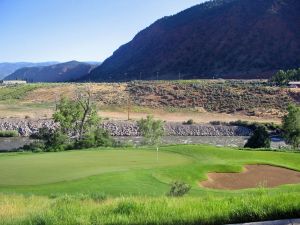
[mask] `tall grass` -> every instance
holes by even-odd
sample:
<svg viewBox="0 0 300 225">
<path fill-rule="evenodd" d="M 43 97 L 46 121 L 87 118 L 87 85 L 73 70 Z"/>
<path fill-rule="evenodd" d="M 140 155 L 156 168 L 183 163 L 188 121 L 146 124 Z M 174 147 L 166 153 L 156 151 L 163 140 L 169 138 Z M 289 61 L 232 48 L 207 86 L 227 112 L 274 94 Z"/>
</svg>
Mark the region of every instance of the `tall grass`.
<svg viewBox="0 0 300 225">
<path fill-rule="evenodd" d="M 6 131 L 0 131 L 0 137 L 17 137 L 19 135 L 17 131 L 13 130 L 6 130 L 8 131 L 4 130 Z"/>
<path fill-rule="evenodd" d="M 275 195 L 271 195 L 262 190 L 259 194 L 246 194 L 241 196 L 231 197 L 192 197 L 176 198 L 160 197 L 156 198 L 146 197 L 132 197 L 101 200 L 97 200 L 75 196 L 64 196 L 54 199 L 32 196 L 4 195 L 0 195 L 0 224 L 21 225 L 33 225 L 37 224 L 58 225 L 71 225 L 80 224 L 89 225 L 112 224 L 116 225 L 131 224 L 164 224 L 168 225 L 179 224 L 201 224 L 205 225 L 234 223 L 291 218 L 300 217 L 300 193 L 283 193 Z"/>
</svg>

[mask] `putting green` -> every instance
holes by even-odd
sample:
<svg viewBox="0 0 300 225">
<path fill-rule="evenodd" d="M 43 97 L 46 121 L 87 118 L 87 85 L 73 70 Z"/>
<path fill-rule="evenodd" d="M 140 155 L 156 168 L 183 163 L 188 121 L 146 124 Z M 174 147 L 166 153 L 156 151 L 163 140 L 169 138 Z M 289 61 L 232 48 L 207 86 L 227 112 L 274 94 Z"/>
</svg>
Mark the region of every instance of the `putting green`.
<svg viewBox="0 0 300 225">
<path fill-rule="evenodd" d="M 95 175 L 114 172 L 120 172 L 135 169 L 143 169 L 158 168 L 183 164 L 190 162 L 189 158 L 182 155 L 165 152 L 159 152 L 159 157 L 157 161 L 157 151 L 141 150 L 137 151 L 129 150 L 101 150 L 97 151 L 75 151 L 41 154 L 30 154 L 2 155 L 0 158 L 0 186 L 33 185 L 47 184 L 73 180 Z"/>
</svg>

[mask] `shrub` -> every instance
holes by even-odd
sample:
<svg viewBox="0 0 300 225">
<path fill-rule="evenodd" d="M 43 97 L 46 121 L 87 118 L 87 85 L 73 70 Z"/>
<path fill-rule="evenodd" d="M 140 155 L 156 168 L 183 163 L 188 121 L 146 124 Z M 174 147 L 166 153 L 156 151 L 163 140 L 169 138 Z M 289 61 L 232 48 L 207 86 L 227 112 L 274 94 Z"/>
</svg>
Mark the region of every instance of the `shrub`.
<svg viewBox="0 0 300 225">
<path fill-rule="evenodd" d="M 176 197 L 180 197 L 186 194 L 190 191 L 191 187 L 190 185 L 180 181 L 176 181 L 171 184 L 170 192 L 169 190 L 168 196 Z"/>
<path fill-rule="evenodd" d="M 146 144 L 159 146 L 158 145 L 160 144 L 161 140 L 161 138 L 164 134 L 164 122 L 163 122 L 160 120 L 154 120 L 153 116 L 148 115 L 146 119 L 142 119 L 138 121 L 139 130 L 140 130 L 145 140 Z"/>
<path fill-rule="evenodd" d="M 39 152 L 41 152 L 45 150 L 45 144 L 41 141 L 35 141 L 31 143 L 23 146 L 22 149 L 26 151 Z"/>
<path fill-rule="evenodd" d="M 193 120 L 194 119 L 190 119 L 187 121 L 182 123 L 185 125 L 191 125 L 195 123 Z"/>
<path fill-rule="evenodd" d="M 94 131 L 90 131 L 90 132 L 85 134 L 82 139 L 76 141 L 74 147 L 79 149 L 86 148 L 98 147 L 102 146 L 106 147 L 115 145 L 114 144 L 114 140 L 111 137 L 108 132 L 101 128 L 98 128 Z"/>
<path fill-rule="evenodd" d="M 247 142 L 244 147 L 247 148 L 270 148 L 270 145 L 271 141 L 267 130 L 265 126 L 258 126 L 254 131 L 252 136 L 251 136 Z"/>
<path fill-rule="evenodd" d="M 62 151 L 66 149 L 69 143 L 69 139 L 67 135 L 58 130 L 54 131 L 46 128 L 41 128 L 43 129 L 40 129 L 38 136 L 44 141 L 45 145 L 44 151 L 51 152 Z"/>
</svg>

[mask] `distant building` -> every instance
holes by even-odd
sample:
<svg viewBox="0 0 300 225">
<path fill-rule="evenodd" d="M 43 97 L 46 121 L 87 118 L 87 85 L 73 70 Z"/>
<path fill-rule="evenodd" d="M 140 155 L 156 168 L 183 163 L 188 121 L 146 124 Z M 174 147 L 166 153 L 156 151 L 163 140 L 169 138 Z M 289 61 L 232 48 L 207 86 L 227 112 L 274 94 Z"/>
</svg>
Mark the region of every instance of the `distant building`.
<svg viewBox="0 0 300 225">
<path fill-rule="evenodd" d="M 7 85 L 22 84 L 26 84 L 27 82 L 23 80 L 4 80 L 0 81 L 0 83 L 2 83 L 3 85 Z"/>
<path fill-rule="evenodd" d="M 289 82 L 289 87 L 292 88 L 300 88 L 300 81 L 296 81 L 292 82 Z"/>
</svg>

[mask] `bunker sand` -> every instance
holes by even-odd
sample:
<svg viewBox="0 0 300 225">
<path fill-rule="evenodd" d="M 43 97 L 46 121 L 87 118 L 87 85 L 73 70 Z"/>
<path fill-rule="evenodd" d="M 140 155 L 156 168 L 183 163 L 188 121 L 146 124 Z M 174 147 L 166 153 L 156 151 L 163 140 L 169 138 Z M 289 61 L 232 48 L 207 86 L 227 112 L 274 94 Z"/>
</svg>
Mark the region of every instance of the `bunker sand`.
<svg viewBox="0 0 300 225">
<path fill-rule="evenodd" d="M 208 188 L 217 189 L 236 190 L 240 189 L 255 188 L 261 186 L 270 188 L 286 184 L 295 184 L 300 183 L 300 172 L 295 171 L 284 168 L 274 166 L 266 165 L 248 165 L 244 167 L 244 171 L 240 173 L 208 173 L 208 180 L 201 182 L 200 186 Z"/>
</svg>

